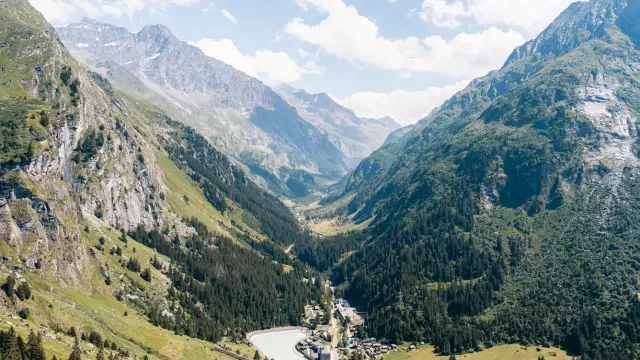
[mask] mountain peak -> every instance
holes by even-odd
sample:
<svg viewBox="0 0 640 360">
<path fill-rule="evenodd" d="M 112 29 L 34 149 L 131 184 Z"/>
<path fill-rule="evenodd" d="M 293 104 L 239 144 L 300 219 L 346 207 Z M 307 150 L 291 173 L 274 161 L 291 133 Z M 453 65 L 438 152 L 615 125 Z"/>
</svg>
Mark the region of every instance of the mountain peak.
<svg viewBox="0 0 640 360">
<path fill-rule="evenodd" d="M 281 84 L 275 87 L 274 89 L 279 92 L 290 94 L 295 94 L 295 93 L 303 91 L 304 93 L 304 90 L 295 88 L 290 85 L 286 83 L 281 83 Z"/>
<path fill-rule="evenodd" d="M 514 50 L 506 62 L 505 66 L 531 56 L 538 55 L 543 57 L 550 56 L 559 56 L 565 54 L 591 39 L 606 34 L 602 27 L 607 24 L 614 24 L 622 12 L 627 6 L 627 0 L 592 0 L 588 2 L 579 1 L 572 4 L 555 19 L 540 35 Z"/>
<path fill-rule="evenodd" d="M 177 39 L 170 29 L 166 26 L 161 24 L 154 24 L 152 25 L 146 25 L 138 32 L 138 36 L 143 36 L 148 34 L 158 36 L 164 37 L 171 40 Z"/>
<path fill-rule="evenodd" d="M 102 23 L 95 19 L 94 19 L 87 17 L 83 17 L 80 22 L 81 23 L 91 25 L 101 25 Z"/>
</svg>

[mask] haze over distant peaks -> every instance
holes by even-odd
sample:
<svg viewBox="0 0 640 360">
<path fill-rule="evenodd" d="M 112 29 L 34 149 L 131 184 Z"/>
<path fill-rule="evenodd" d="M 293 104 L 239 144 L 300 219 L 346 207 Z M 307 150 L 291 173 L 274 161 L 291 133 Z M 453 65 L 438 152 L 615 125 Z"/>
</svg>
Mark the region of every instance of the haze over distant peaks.
<svg viewBox="0 0 640 360">
<path fill-rule="evenodd" d="M 401 127 L 394 120 L 388 117 L 380 119 L 370 119 L 358 117 L 353 111 L 339 104 L 326 93 L 311 94 L 301 89 L 297 89 L 286 84 L 281 84 L 275 89 L 291 106 L 295 107 L 303 118 L 313 124 L 324 133 L 328 135 L 331 142 L 335 145 L 350 159 L 360 159 L 369 155 L 383 144 L 386 137 L 393 131 Z"/>
</svg>

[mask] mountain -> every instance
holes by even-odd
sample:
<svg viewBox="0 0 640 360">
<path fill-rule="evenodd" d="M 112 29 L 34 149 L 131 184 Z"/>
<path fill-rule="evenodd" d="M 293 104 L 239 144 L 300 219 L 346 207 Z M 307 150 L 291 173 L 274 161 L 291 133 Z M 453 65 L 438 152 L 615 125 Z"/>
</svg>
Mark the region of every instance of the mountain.
<svg viewBox="0 0 640 360">
<path fill-rule="evenodd" d="M 397 141 L 412 130 L 415 126 L 416 125 L 413 124 L 406 126 L 396 130 L 389 134 L 385 140 L 383 144 L 383 145 L 387 145 L 391 143 L 393 143 Z"/>
<path fill-rule="evenodd" d="M 71 352 L 93 358 L 149 358 L 218 359 L 222 355 L 211 350 L 213 344 L 229 346 L 245 357 L 256 353 L 243 339 L 245 332 L 278 326 L 299 325 L 305 305 L 312 301 L 321 302 L 325 294 L 321 275 L 289 256 L 284 249 L 297 241 L 305 241 L 307 237 L 286 205 L 250 180 L 241 168 L 192 128 L 173 120 L 157 106 L 114 89 L 108 79 L 85 68 L 71 56 L 54 30 L 26 0 L 5 0 L 0 3 L 0 209 L 0 277 L 3 282 L 0 293 L 0 352 L 3 358 L 17 358 L 26 353 L 19 340 L 39 337 L 48 357 L 69 358 Z"/>
<path fill-rule="evenodd" d="M 556 344 L 585 359 L 636 358 L 639 320 L 637 244 L 640 164 L 638 157 L 638 117 L 640 110 L 639 2 L 620 0 L 593 0 L 574 3 L 537 37 L 515 50 L 502 68 L 476 80 L 419 123 L 407 135 L 372 154 L 351 173 L 343 188 L 325 199 L 324 205 L 358 223 L 369 223 L 363 241 L 351 247 L 333 271 L 333 281 L 350 301 L 368 313 L 368 334 L 393 341 L 430 341 L 441 354 L 458 353 L 502 343 Z"/>
<path fill-rule="evenodd" d="M 315 127 L 306 121 L 273 90 L 259 81 L 217 60 L 207 56 L 199 49 L 179 40 L 164 25 L 146 26 L 136 34 L 121 28 L 88 19 L 57 29 L 59 36 L 76 57 L 114 83 L 117 88 L 130 95 L 150 102 L 174 118 L 196 129 L 226 154 L 240 161 L 255 175 L 255 179 L 279 194 L 287 196 L 306 195 L 314 185 L 313 176 L 335 181 L 347 173 L 343 154 L 330 140 Z"/>
<path fill-rule="evenodd" d="M 296 108 L 299 114 L 306 120 L 316 126 L 319 130 L 328 135 L 331 142 L 344 153 L 347 159 L 356 164 L 362 159 L 368 156 L 382 145 L 387 135 L 400 127 L 393 119 L 387 117 L 380 119 L 367 119 L 358 117 L 353 111 L 338 104 L 328 94 L 310 94 L 305 91 L 283 84 L 275 89 L 292 107 Z"/>
</svg>

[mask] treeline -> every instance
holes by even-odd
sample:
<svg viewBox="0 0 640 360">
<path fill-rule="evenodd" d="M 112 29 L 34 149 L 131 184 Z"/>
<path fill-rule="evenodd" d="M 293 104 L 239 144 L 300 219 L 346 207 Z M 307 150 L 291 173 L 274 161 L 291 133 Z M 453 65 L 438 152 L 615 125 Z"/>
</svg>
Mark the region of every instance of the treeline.
<svg viewBox="0 0 640 360">
<path fill-rule="evenodd" d="M 287 325 L 300 325 L 305 305 L 311 300 L 321 302 L 324 290 L 320 281 L 313 283 L 305 280 L 305 276 L 312 276 L 300 268 L 288 272 L 280 265 L 250 249 L 241 247 L 229 239 L 215 236 L 195 220 L 191 220 L 197 231 L 195 235 L 182 239 L 175 237 L 170 239 L 157 230 L 147 231 L 142 225 L 128 235 L 171 259 L 171 264 L 166 273 L 172 283 L 168 297 L 171 306 L 169 310 L 157 308 L 149 309 L 148 315 L 152 323 L 185 335 L 215 342 L 226 336 L 241 338 L 249 331 Z"/>
<path fill-rule="evenodd" d="M 24 340 L 20 335 L 17 335 L 12 327 L 7 331 L 0 331 L 0 357 L 4 360 L 47 360 L 47 359 L 43 345 L 43 339 L 42 334 L 31 331 L 26 342 Z"/>
<path fill-rule="evenodd" d="M 307 233 L 307 235 L 294 244 L 293 252 L 299 259 L 320 272 L 325 272 L 335 265 L 346 254 L 356 249 L 363 243 L 366 238 L 365 234 L 361 232 L 351 232 L 353 233 L 340 234 L 325 238 L 318 238 Z"/>
<path fill-rule="evenodd" d="M 164 144 L 171 160 L 201 186 L 208 201 L 222 213 L 227 209 L 225 197 L 236 203 L 243 209 L 255 217 L 260 226 L 260 231 L 272 241 L 280 245 L 290 245 L 305 236 L 302 232 L 295 218 L 289 209 L 276 197 L 266 192 L 248 178 L 241 169 L 231 164 L 228 158 L 217 150 L 203 137 L 194 130 L 169 119 L 164 119 L 174 130 L 174 141 Z"/>
</svg>

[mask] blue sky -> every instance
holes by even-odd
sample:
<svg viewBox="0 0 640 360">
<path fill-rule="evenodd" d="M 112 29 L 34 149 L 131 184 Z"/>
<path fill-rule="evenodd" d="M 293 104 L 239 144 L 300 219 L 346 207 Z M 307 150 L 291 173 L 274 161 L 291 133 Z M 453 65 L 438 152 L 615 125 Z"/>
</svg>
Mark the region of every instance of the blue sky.
<svg viewBox="0 0 640 360">
<path fill-rule="evenodd" d="M 372 117 L 391 116 L 403 125 L 417 121 L 473 79 L 501 66 L 514 47 L 534 37 L 564 9 L 570 4 L 570 0 L 234 0 L 29 0 L 54 26 L 76 21 L 86 16 L 127 28 L 134 32 L 148 24 L 165 24 L 179 38 L 200 47 L 207 55 L 217 58 L 271 85 L 285 82 L 313 93 L 326 92 L 361 116 Z"/>
</svg>

